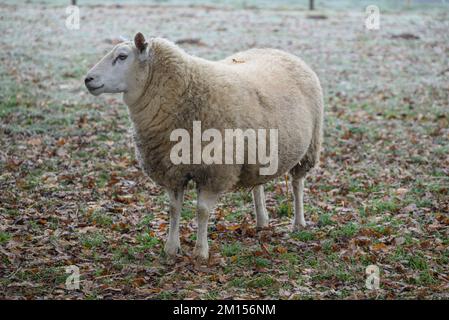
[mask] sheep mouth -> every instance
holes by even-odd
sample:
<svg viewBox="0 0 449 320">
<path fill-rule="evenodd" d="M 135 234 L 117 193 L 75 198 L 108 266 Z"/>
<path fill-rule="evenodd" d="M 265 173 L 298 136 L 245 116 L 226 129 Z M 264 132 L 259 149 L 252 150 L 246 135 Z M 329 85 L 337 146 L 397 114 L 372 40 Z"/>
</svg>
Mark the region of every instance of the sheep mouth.
<svg viewBox="0 0 449 320">
<path fill-rule="evenodd" d="M 96 87 L 88 87 L 89 91 L 94 91 L 100 89 L 104 87 L 104 83 L 103 85 Z"/>
</svg>

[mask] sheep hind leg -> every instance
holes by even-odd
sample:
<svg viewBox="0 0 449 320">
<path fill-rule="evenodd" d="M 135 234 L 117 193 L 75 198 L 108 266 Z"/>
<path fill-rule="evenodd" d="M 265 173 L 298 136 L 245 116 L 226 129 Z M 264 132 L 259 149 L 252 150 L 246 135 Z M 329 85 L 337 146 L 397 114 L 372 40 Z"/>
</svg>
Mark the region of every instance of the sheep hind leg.
<svg viewBox="0 0 449 320">
<path fill-rule="evenodd" d="M 269 222 L 269 218 L 267 212 L 265 202 L 265 198 L 264 189 L 263 185 L 261 185 L 254 187 L 252 191 L 253 197 L 254 209 L 256 220 L 256 229 L 262 229 L 268 226 Z"/>
<path fill-rule="evenodd" d="M 197 214 L 198 229 L 197 230 L 197 238 L 195 247 L 193 253 L 194 258 L 201 262 L 206 262 L 209 257 L 209 248 L 207 236 L 208 221 L 211 210 L 213 209 L 216 203 L 218 198 L 218 194 L 214 192 L 199 189 L 198 193 Z"/>
<path fill-rule="evenodd" d="M 319 158 L 320 142 L 314 140 L 303 158 L 299 163 L 290 170 L 290 173 L 292 177 L 292 182 L 294 201 L 294 218 L 292 226 L 293 231 L 296 231 L 306 226 L 306 222 L 304 216 L 303 198 L 304 188 L 304 183 L 305 177 L 310 170 L 314 167 L 317 162 Z"/>
<path fill-rule="evenodd" d="M 294 218 L 292 226 L 292 231 L 298 231 L 302 228 L 306 227 L 306 224 L 304 216 L 303 197 L 304 183 L 304 177 L 298 178 L 293 177 L 292 182 L 293 191 L 294 205 Z"/>
<path fill-rule="evenodd" d="M 180 242 L 179 235 L 179 229 L 180 215 L 183 199 L 184 194 L 184 190 L 178 190 L 176 191 L 172 190 L 168 190 L 170 201 L 170 207 L 169 211 L 170 217 L 170 224 L 168 238 L 165 244 L 164 251 L 168 256 L 172 258 L 181 252 Z"/>
</svg>

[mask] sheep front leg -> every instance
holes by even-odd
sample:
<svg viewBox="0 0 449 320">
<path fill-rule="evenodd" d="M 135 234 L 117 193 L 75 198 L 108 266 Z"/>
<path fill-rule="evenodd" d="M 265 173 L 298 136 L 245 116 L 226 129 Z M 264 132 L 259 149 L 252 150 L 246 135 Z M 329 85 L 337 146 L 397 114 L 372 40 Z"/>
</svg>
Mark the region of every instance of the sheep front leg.
<svg viewBox="0 0 449 320">
<path fill-rule="evenodd" d="M 199 189 L 198 193 L 197 214 L 197 224 L 198 222 L 197 237 L 196 244 L 193 252 L 193 256 L 200 261 L 207 261 L 209 257 L 209 249 L 207 235 L 208 222 L 209 216 L 211 211 L 215 205 L 218 198 L 218 194 L 214 192 Z"/>
<path fill-rule="evenodd" d="M 304 182 L 304 178 L 293 178 L 292 184 L 293 188 L 294 204 L 294 218 L 293 225 L 292 227 L 293 231 L 297 231 L 306 226 L 305 218 L 304 217 L 303 198 Z"/>
<path fill-rule="evenodd" d="M 184 194 L 184 190 L 168 190 L 169 197 L 170 201 L 170 207 L 169 211 L 170 217 L 170 224 L 168 238 L 165 245 L 164 250 L 168 256 L 173 257 L 181 250 L 180 244 L 179 233 L 179 229 L 180 215 L 183 199 Z"/>
<path fill-rule="evenodd" d="M 263 185 L 261 185 L 254 187 L 252 191 L 253 197 L 254 208 L 256 219 L 256 227 L 257 229 L 261 229 L 268 226 L 269 222 L 269 218 L 267 212 L 265 204 L 265 200 L 264 189 Z"/>
</svg>

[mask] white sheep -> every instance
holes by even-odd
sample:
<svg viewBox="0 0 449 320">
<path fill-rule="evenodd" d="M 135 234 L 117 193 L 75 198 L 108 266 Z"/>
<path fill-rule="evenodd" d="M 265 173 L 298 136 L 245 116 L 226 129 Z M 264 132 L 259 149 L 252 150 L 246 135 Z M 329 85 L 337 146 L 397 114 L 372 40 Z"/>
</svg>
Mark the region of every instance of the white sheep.
<svg viewBox="0 0 449 320">
<path fill-rule="evenodd" d="M 220 61 L 210 61 L 189 55 L 174 44 L 162 38 L 153 38 L 146 42 L 142 34 L 138 33 L 133 40 L 119 44 L 89 71 L 84 82 L 93 95 L 104 93 L 122 93 L 133 123 L 137 157 L 148 176 L 166 189 L 170 199 L 170 226 L 165 251 L 172 258 L 180 251 L 179 224 L 184 191 L 189 180 L 193 180 L 196 184 L 198 194 L 197 209 L 198 230 L 194 256 L 201 260 L 208 260 L 207 226 L 209 215 L 221 193 L 240 187 L 252 187 L 257 228 L 268 226 L 268 216 L 266 211 L 263 184 L 288 172 L 292 178 L 294 201 L 294 212 L 293 231 L 305 226 L 303 207 L 304 176 L 318 162 L 322 138 L 323 102 L 322 90 L 316 74 L 298 57 L 276 49 L 253 49 L 238 53 Z M 277 166 L 272 174 L 260 174 L 261 163 L 251 164 L 213 164 L 174 163 L 170 155 L 177 142 L 170 138 L 175 130 L 182 129 L 192 135 L 195 121 L 200 121 L 203 129 L 214 128 L 221 134 L 227 129 L 257 129 L 277 130 Z M 195 157 L 195 151 L 188 158 Z"/>
</svg>

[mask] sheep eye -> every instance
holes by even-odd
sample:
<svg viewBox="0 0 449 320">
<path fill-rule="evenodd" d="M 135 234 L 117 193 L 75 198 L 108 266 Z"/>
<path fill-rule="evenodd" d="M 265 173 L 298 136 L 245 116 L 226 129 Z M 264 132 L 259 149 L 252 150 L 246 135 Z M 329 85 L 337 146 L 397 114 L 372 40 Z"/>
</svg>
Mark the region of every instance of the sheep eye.
<svg viewBox="0 0 449 320">
<path fill-rule="evenodd" d="M 124 60 L 128 57 L 126 54 L 121 54 L 119 55 L 113 60 L 112 65 L 115 65 L 117 61 L 118 59 L 119 61 L 119 59 L 123 61 Z"/>
</svg>

